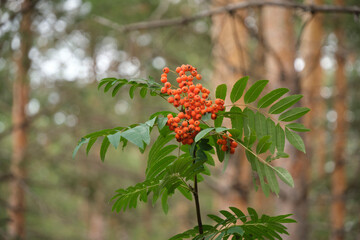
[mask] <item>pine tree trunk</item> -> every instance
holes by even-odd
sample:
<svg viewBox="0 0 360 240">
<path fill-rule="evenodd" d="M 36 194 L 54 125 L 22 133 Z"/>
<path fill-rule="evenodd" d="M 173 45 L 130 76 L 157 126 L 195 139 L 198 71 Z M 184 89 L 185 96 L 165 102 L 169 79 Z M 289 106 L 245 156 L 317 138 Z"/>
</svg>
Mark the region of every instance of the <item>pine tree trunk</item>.
<svg viewBox="0 0 360 240">
<path fill-rule="evenodd" d="M 326 134 L 324 125 L 326 105 L 324 100 L 320 94 L 321 88 L 323 84 L 323 72 L 320 65 L 321 55 L 321 51 L 323 40 L 323 14 L 314 14 L 304 21 L 308 21 L 305 27 L 301 41 L 301 49 L 300 47 L 301 56 L 305 63 L 305 67 L 301 73 L 301 84 L 302 92 L 304 96 L 302 101 L 304 106 L 308 107 L 312 110 L 304 116 L 303 120 L 304 126 L 311 128 L 311 131 L 304 136 L 305 144 L 307 148 L 307 155 L 318 164 L 310 163 L 315 166 L 314 171 L 314 175 L 321 179 L 324 175 L 325 156 Z M 323 4 L 323 0 L 307 0 L 307 4 Z M 303 161 L 308 161 L 306 155 L 302 155 Z"/>
<path fill-rule="evenodd" d="M 344 39 L 344 32 L 342 29 L 343 26 L 338 25 L 335 30 L 335 32 L 338 42 L 338 46 L 336 54 L 337 68 L 335 78 L 335 85 L 336 93 L 334 101 L 334 108 L 337 113 L 337 119 L 334 137 L 334 154 L 335 168 L 331 178 L 332 186 L 331 222 L 332 231 L 332 235 L 331 239 L 336 240 L 341 240 L 345 239 L 344 225 L 345 219 L 345 199 L 346 183 L 345 160 L 347 132 L 347 125 L 346 118 L 347 104 L 346 100 L 347 90 L 347 82 L 345 72 L 345 62 Z M 335 5 L 344 5 L 343 0 L 336 0 Z M 337 23 L 339 23 L 339 19 L 337 19 Z"/>
<path fill-rule="evenodd" d="M 246 29 L 237 17 L 233 14 L 225 14 L 217 15 L 212 18 L 212 34 L 213 48 L 214 68 L 212 80 L 214 86 L 225 83 L 230 87 L 241 77 L 245 76 L 248 72 L 248 59 L 247 52 L 248 34 Z M 244 152 L 239 149 L 229 162 L 226 177 L 223 177 L 222 189 L 223 191 L 219 204 L 221 206 L 235 205 L 239 208 L 244 210 L 248 207 L 249 187 L 251 184 L 250 166 L 245 157 Z M 215 2 L 214 7 L 226 5 L 232 2 L 240 2 L 236 0 L 227 1 L 223 0 Z M 245 12 L 238 13 L 243 17 Z M 223 124 L 229 124 L 227 121 Z M 229 102 L 228 98 L 225 102 Z"/>
<path fill-rule="evenodd" d="M 23 13 L 19 31 L 21 40 L 20 45 L 20 49 L 15 52 L 14 59 L 16 68 L 13 86 L 13 95 L 12 118 L 13 129 L 12 136 L 12 156 L 10 169 L 13 176 L 10 186 L 9 205 L 8 213 L 10 218 L 10 221 L 8 225 L 8 233 L 11 238 L 21 239 L 25 239 L 25 197 L 24 186 L 25 170 L 24 165 L 26 156 L 27 140 L 27 135 L 26 131 L 27 127 L 27 120 L 25 110 L 26 105 L 28 101 L 29 90 L 28 71 L 30 67 L 30 59 L 27 57 L 32 43 L 31 22 L 31 0 L 25 0 L 22 5 Z"/>
<path fill-rule="evenodd" d="M 295 72 L 294 63 L 296 50 L 295 45 L 294 26 L 292 17 L 294 12 L 283 8 L 271 7 L 264 7 L 262 15 L 263 21 L 263 30 L 265 47 L 268 48 L 266 52 L 265 63 L 268 78 L 274 88 L 285 87 L 290 88 L 292 94 L 299 93 L 301 89 L 298 78 Z M 281 214 L 293 214 L 298 223 L 288 225 L 290 236 L 284 236 L 284 239 L 299 240 L 308 239 L 308 233 L 307 214 L 308 210 L 307 195 L 307 187 L 308 177 L 307 170 L 308 166 L 306 161 L 300 157 L 301 153 L 288 144 L 285 150 L 292 158 L 281 161 L 278 164 L 287 169 L 289 169 L 294 178 L 296 189 L 292 189 L 283 183 L 280 183 L 281 192 L 280 197 L 277 201 L 277 211 Z"/>
</svg>

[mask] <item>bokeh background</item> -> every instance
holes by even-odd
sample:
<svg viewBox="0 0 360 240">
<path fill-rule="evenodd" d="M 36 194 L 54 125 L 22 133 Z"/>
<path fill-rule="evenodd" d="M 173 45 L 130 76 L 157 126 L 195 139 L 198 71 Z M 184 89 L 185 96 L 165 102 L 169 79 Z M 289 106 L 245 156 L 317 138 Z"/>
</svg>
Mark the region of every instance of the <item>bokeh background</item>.
<svg viewBox="0 0 360 240">
<path fill-rule="evenodd" d="M 290 226 L 291 239 L 360 239 L 360 158 L 360 78 L 360 22 L 357 14 L 309 11 L 305 9 L 263 6 L 246 8 L 161 27 L 150 28 L 147 23 L 143 29 L 127 25 L 136 22 L 175 18 L 187 18 L 200 12 L 242 2 L 233 0 L 101 0 L 0 0 L 0 239 L 74 239 L 166 239 L 197 224 L 192 203 L 177 193 L 171 198 L 169 214 L 165 215 L 159 205 L 140 204 L 138 208 L 121 213 L 112 212 L 110 200 L 116 189 L 129 186 L 144 179 L 147 152 L 141 154 L 135 146 L 129 145 L 125 151 L 110 149 L 103 164 L 100 159 L 97 143 L 87 157 L 83 148 L 73 160 L 72 151 L 81 137 L 94 131 L 143 122 L 155 111 L 168 110 L 170 106 L 151 97 L 130 99 L 126 87 L 115 97 L 97 90 L 98 81 L 105 77 L 126 78 L 146 78 L 150 75 L 159 80 L 163 66 L 174 68 L 186 62 L 196 67 L 203 76 L 205 86 L 212 88 L 221 83 L 227 83 L 229 87 L 242 76 L 249 75 L 251 80 L 270 79 L 269 88 L 288 87 L 292 92 L 305 95 L 300 104 L 313 109 L 303 123 L 313 131 L 305 136 L 307 155 L 302 154 L 289 147 L 290 159 L 281 160 L 278 164 L 289 169 L 295 180 L 295 189 L 283 185 L 279 197 L 265 197 L 262 192 L 254 190 L 250 167 L 240 150 L 231 159 L 228 169 L 223 174 L 221 165 L 212 169 L 213 177 L 206 179 L 200 186 L 202 213 L 215 213 L 232 205 L 245 210 L 248 205 L 265 214 L 293 213 L 299 223 Z M 359 0 L 320 0 L 290 1 L 286 3 L 360 6 Z"/>
</svg>

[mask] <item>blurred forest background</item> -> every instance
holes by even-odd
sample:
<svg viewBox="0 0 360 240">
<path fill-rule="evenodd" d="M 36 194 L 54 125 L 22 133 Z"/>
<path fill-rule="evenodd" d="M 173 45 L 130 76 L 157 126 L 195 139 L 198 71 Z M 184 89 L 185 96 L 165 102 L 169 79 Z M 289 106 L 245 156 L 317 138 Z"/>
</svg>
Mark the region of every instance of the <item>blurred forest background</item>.
<svg viewBox="0 0 360 240">
<path fill-rule="evenodd" d="M 200 186 L 202 210 L 203 214 L 233 206 L 246 209 L 247 205 L 267 214 L 293 213 L 299 224 L 290 225 L 291 239 L 360 239 L 360 158 L 360 16 L 352 11 L 320 12 L 310 8 L 275 6 L 248 7 L 235 10 L 224 9 L 214 15 L 209 10 L 242 2 L 233 0 L 118 0 L 0 0 L 0 239 L 88 239 L 92 240 L 115 239 L 166 239 L 197 224 L 193 204 L 179 195 L 171 198 L 169 215 L 162 214 L 161 206 L 152 207 L 151 203 L 143 204 L 137 209 L 118 214 L 111 211 L 111 199 L 116 189 L 126 187 L 143 179 L 147 152 L 143 155 L 132 145 L 125 151 L 110 149 L 105 162 L 101 164 L 98 145 L 87 155 L 83 148 L 73 160 L 72 151 L 81 137 L 90 132 L 145 121 L 152 112 L 169 109 L 168 105 L 150 97 L 130 99 L 126 89 L 114 98 L 97 90 L 97 82 L 104 77 L 129 78 L 146 78 L 150 75 L 159 80 L 163 66 L 174 68 L 186 62 L 197 67 L 209 88 L 221 83 L 231 85 L 242 76 L 249 75 L 251 80 L 270 79 L 270 87 L 289 87 L 293 93 L 305 94 L 301 104 L 312 109 L 303 123 L 312 130 L 306 137 L 307 155 L 288 148 L 291 159 L 282 160 L 279 164 L 289 169 L 295 179 L 295 189 L 283 186 L 279 197 L 265 197 L 262 192 L 253 190 L 250 167 L 240 150 L 231 159 L 225 174 L 218 168 L 213 169 L 214 178 L 208 178 Z M 359 0 L 284 0 L 279 3 L 303 4 L 329 4 L 335 6 L 360 6 Z M 153 21 L 152 24 L 128 25 L 140 21 Z M 177 18 L 181 20 L 172 22 L 157 20 Z M 208 13 L 194 18 L 199 12 Z"/>
</svg>

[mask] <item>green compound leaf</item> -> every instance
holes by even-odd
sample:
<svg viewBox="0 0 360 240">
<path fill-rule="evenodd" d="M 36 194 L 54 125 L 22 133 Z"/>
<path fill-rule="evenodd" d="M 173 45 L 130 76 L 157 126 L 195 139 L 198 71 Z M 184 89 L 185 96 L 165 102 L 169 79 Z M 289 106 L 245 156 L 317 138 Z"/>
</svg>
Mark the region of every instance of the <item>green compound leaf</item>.
<svg viewBox="0 0 360 240">
<path fill-rule="evenodd" d="M 270 81 L 266 80 L 260 80 L 256 82 L 249 88 L 244 97 L 244 101 L 246 105 L 247 104 L 255 101 L 259 96 L 265 87 L 268 83 Z"/>
<path fill-rule="evenodd" d="M 304 96 L 300 95 L 293 95 L 284 98 L 280 100 L 271 107 L 269 111 L 270 114 L 278 114 L 284 111 L 295 104 L 296 103 Z"/>
<path fill-rule="evenodd" d="M 285 112 L 279 116 L 279 121 L 281 121 L 288 122 L 293 121 L 301 117 L 306 114 L 306 113 L 310 111 L 310 109 L 305 107 L 296 107 L 298 108 L 294 108 L 286 112 Z"/>
<path fill-rule="evenodd" d="M 238 80 L 234 85 L 231 91 L 230 98 L 231 102 L 234 103 L 240 99 L 243 94 L 244 91 L 246 87 L 247 83 L 249 77 L 247 76 Z"/>
<path fill-rule="evenodd" d="M 218 85 L 216 89 L 216 98 L 219 98 L 225 100 L 226 95 L 227 91 L 227 87 L 226 84 L 220 84 L 222 85 Z"/>
<path fill-rule="evenodd" d="M 265 108 L 269 106 L 277 100 L 282 96 L 288 92 L 289 92 L 289 89 L 285 88 L 278 88 L 280 89 L 276 89 L 267 94 L 259 100 L 259 101 L 257 105 L 258 108 Z"/>
<path fill-rule="evenodd" d="M 286 169 L 279 167 L 274 167 L 274 168 L 276 172 L 276 173 L 282 181 L 292 187 L 294 187 L 294 183 L 293 179 L 291 175 Z"/>
<path fill-rule="evenodd" d="M 296 133 L 292 131 L 290 131 L 287 127 L 285 130 L 286 139 L 296 148 L 301 151 L 305 153 L 305 146 L 303 141 L 301 137 Z"/>
</svg>

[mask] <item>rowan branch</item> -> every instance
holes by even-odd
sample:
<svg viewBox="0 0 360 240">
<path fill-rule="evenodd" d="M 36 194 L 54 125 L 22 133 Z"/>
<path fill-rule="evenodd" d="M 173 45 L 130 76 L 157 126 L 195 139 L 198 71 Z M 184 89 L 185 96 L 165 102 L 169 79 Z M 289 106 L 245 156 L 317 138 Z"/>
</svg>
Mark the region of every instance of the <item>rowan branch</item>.
<svg viewBox="0 0 360 240">
<path fill-rule="evenodd" d="M 168 19 L 149 21 L 138 22 L 125 25 L 121 25 L 99 16 L 94 17 L 95 21 L 103 25 L 105 25 L 123 33 L 138 30 L 144 30 L 167 27 L 179 25 L 185 25 L 189 23 L 203 18 L 210 17 L 220 14 L 227 13 L 232 13 L 239 10 L 243 9 L 252 8 L 257 8 L 267 6 L 287 8 L 298 10 L 305 12 L 318 13 L 328 13 L 349 14 L 360 15 L 360 6 L 346 6 L 324 5 L 303 4 L 299 3 L 292 2 L 278 1 L 249 0 L 244 2 L 230 4 L 220 7 L 215 8 L 210 10 L 205 10 L 198 13 L 194 15 L 187 17 L 179 17 Z"/>
</svg>

